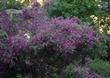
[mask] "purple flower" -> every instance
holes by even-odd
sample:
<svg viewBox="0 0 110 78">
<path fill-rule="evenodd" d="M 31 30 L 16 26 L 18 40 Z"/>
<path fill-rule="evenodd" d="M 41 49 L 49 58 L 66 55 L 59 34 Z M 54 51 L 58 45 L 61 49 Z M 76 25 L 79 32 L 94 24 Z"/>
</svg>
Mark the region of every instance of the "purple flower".
<svg viewBox="0 0 110 78">
<path fill-rule="evenodd" d="M 55 49 L 55 47 L 58 51 L 59 49 L 59 52 L 65 52 L 74 53 L 74 52 L 77 47 L 84 48 L 85 48 L 84 46 L 86 45 L 87 46 L 91 45 L 91 48 L 98 43 L 96 33 L 92 30 L 93 29 L 87 26 L 82 24 L 78 24 L 77 21 L 78 20 L 73 18 L 71 19 L 64 19 L 61 17 L 56 17 L 58 18 L 54 18 L 48 21 L 39 27 L 38 31 L 35 36 L 34 36 L 32 40 L 34 44 L 35 42 L 36 44 L 40 43 L 43 44 L 44 42 L 47 46 L 50 45 L 57 45 L 52 47 Z"/>
<path fill-rule="evenodd" d="M 22 15 L 24 18 L 25 19 L 29 19 L 33 17 L 31 11 L 29 11 L 25 9 L 25 10 L 22 11 Z"/>
<path fill-rule="evenodd" d="M 87 78 L 98 78 L 96 74 L 89 74 L 91 75 Z"/>
<path fill-rule="evenodd" d="M 12 52 L 8 52 L 4 49 L 0 48 L 0 58 L 2 59 L 2 63 L 7 64 L 14 65 L 15 63 L 13 60 L 13 56 Z"/>
<path fill-rule="evenodd" d="M 13 22 L 11 21 L 9 16 L 5 11 L 1 11 L 0 14 L 0 28 L 8 33 L 9 36 L 10 34 L 10 36 L 15 34 L 14 30 L 15 30 L 13 26 Z"/>
<path fill-rule="evenodd" d="M 44 34 L 42 33 L 37 33 L 32 39 L 32 44 L 43 44 L 44 43 L 46 39 Z"/>
<path fill-rule="evenodd" d="M 15 55 L 19 54 L 28 48 L 29 48 L 29 43 L 27 39 L 23 37 L 18 35 L 19 36 L 14 36 L 10 37 L 9 41 L 9 45 Z"/>
</svg>

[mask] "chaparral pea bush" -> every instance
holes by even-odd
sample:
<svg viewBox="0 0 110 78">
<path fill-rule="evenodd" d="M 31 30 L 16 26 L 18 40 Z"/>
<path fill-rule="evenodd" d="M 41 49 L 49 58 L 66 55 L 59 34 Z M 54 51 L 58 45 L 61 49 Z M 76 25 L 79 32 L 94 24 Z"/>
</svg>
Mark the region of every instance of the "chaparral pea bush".
<svg viewBox="0 0 110 78">
<path fill-rule="evenodd" d="M 57 52 L 65 54 L 67 53 L 71 54 L 75 54 L 75 52 L 77 56 L 77 53 L 83 55 L 88 55 L 92 54 L 92 48 L 94 48 L 94 49 L 98 47 L 98 43 L 99 43 L 97 34 L 96 33 L 93 29 L 89 27 L 85 24 L 79 24 L 77 20 L 78 19 L 73 18 L 69 19 L 64 19 L 61 17 L 57 17 L 59 18 L 55 18 L 48 21 L 43 25 L 40 27 L 39 28 L 40 32 L 39 30 L 33 38 L 32 41 L 33 44 L 42 44 L 42 45 L 47 47 L 47 49 L 50 45 L 50 49 L 51 48 L 56 52 Z"/>
<path fill-rule="evenodd" d="M 50 6 L 51 0 L 49 4 L 48 0 L 47 3 L 41 9 L 40 4 L 36 3 L 33 4 L 31 9 L 22 9 L 22 13 L 18 15 L 12 16 L 5 11 L 0 11 L 0 77 L 3 78 L 63 78 L 63 72 L 67 78 L 71 78 L 76 77 L 85 78 L 86 71 L 90 73 L 87 76 L 87 78 L 98 78 L 94 71 L 88 70 L 90 69 L 89 65 L 91 64 L 92 60 L 90 60 L 91 59 L 98 58 L 102 58 L 103 54 L 103 48 L 100 46 L 103 44 L 100 35 L 91 27 L 85 22 L 82 21 L 76 17 L 67 18 L 61 17 L 63 16 L 56 17 L 49 19 L 48 16 L 48 7 Z M 86 57 L 91 58 L 87 61 Z M 87 67 L 89 69 L 84 69 L 83 67 Z M 84 74 L 80 72 L 85 71 Z M 82 68 L 80 70 L 79 66 L 80 67 Z"/>
</svg>

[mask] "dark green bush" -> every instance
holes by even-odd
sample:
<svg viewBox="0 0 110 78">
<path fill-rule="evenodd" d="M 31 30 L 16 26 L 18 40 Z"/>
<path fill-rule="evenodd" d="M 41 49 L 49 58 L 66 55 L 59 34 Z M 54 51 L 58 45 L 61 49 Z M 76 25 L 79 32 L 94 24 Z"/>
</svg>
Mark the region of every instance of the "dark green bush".
<svg viewBox="0 0 110 78">
<path fill-rule="evenodd" d="M 96 26 L 99 26 L 99 21 L 104 18 L 107 14 L 108 13 L 101 9 L 103 2 L 105 1 L 99 2 L 94 1 L 96 0 L 53 0 L 55 1 L 52 8 L 49 10 L 49 17 L 63 16 L 67 18 L 74 16 L 75 16 L 83 20 L 83 21 L 87 21 L 88 22 L 93 26 L 95 26 L 96 29 Z M 94 23 L 90 16 L 93 15 L 94 15 L 98 17 L 97 23 Z M 101 7 L 97 6 L 100 5 Z"/>
<path fill-rule="evenodd" d="M 25 0 L 24 2 L 20 2 L 20 0 L 19 1 L 15 0 L 1 0 L 0 3 L 0 9 L 20 9 L 25 5 L 23 4 L 28 4 L 30 0 Z"/>
<path fill-rule="evenodd" d="M 72 0 L 55 0 L 54 4 L 51 10 L 50 11 L 50 16 L 62 16 L 66 17 L 77 16 L 80 18 L 84 18 L 89 16 L 92 15 L 96 15 L 102 12 L 100 8 L 98 7 L 98 3 L 94 0 L 84 0 L 80 1 L 82 0 L 76 0 L 78 1 L 74 0 L 70 1 Z"/>
<path fill-rule="evenodd" d="M 91 70 L 101 75 L 106 77 L 110 77 L 110 64 L 107 62 L 97 59 L 96 60 L 95 59 L 91 65 Z"/>
<path fill-rule="evenodd" d="M 79 73 L 75 71 L 75 68 L 73 64 L 70 64 L 65 68 L 64 73 L 66 73 L 62 75 L 64 75 L 64 78 L 82 78 L 80 74 Z"/>
<path fill-rule="evenodd" d="M 3 39 L 7 37 L 8 36 L 6 32 L 2 30 L 0 30 L 0 39 Z"/>
<path fill-rule="evenodd" d="M 60 74 L 55 73 L 53 74 L 53 78 L 82 78 L 80 74 L 76 71 L 75 72 L 75 68 L 73 64 L 70 64 L 66 66 L 66 67 L 62 72 L 62 74 L 60 71 Z"/>
</svg>

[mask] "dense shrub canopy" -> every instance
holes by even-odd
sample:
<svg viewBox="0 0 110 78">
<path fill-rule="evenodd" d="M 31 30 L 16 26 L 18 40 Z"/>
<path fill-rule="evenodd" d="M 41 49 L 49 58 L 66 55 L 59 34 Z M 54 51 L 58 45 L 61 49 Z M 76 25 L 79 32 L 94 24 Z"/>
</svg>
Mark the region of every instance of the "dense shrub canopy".
<svg viewBox="0 0 110 78">
<path fill-rule="evenodd" d="M 4 10 L 0 11 L 0 77 L 5 78 L 26 78 L 24 77 L 35 78 L 75 78 L 79 77 L 82 78 L 101 78 L 102 74 L 104 73 L 103 70 L 108 73 L 109 64 L 108 63 L 104 70 L 103 67 L 97 65 L 101 63 L 104 67 L 103 61 L 99 62 L 93 62 L 93 64 L 91 64 L 93 59 L 95 58 L 104 59 L 104 58 L 106 54 L 108 59 L 109 57 L 109 38 L 104 35 L 102 38 L 102 35 L 97 32 L 99 30 L 94 30 L 88 23 L 81 20 L 79 18 L 84 19 L 88 18 L 91 14 L 97 15 L 103 12 L 97 5 L 95 1 L 96 0 L 82 0 L 84 1 L 78 0 L 55 0 L 55 1 L 51 10 L 48 9 L 52 4 L 53 1 L 50 0 L 44 1 L 45 3 L 44 5 L 40 6 L 40 4 L 35 1 L 35 3 L 29 8 L 22 9 L 21 8 L 23 7 L 21 3 L 20 4 L 18 3 L 14 5 L 14 0 L 9 0 L 9 3 L 5 3 L 8 4 L 6 8 L 21 9 L 20 12 L 17 14 L 11 14 L 7 12 L 9 11 Z M 101 70 L 101 74 L 99 74 L 100 72 L 98 71 L 98 75 L 96 70 L 100 70 Z M 90 69 L 90 65 L 92 65 L 92 70 Z M 99 69 L 94 68 L 99 66 Z M 47 16 L 50 15 L 51 19 Z M 104 74 L 108 76 L 110 75 L 108 74 Z M 108 51 L 108 54 L 105 52 Z M 31 0 L 27 0 L 25 1 L 29 1 Z M 49 10 L 49 14 L 48 13 Z"/>
<path fill-rule="evenodd" d="M 75 50 L 78 48 L 86 48 L 87 46 L 93 48 L 91 47 L 96 48 L 93 46 L 97 46 L 98 42 L 98 38 L 96 32 L 89 27 L 85 24 L 81 23 L 83 24 L 78 24 L 78 20 L 76 18 L 68 19 L 64 19 L 61 17 L 57 17 L 59 18 L 55 18 L 46 22 L 44 25 L 44 26 L 39 27 L 39 30 L 34 37 L 32 41 L 33 41 L 34 45 L 35 43 L 38 44 L 42 44 L 44 45 L 53 47 L 54 50 L 57 50 L 57 52 L 65 52 L 74 53 L 74 49 Z"/>
<path fill-rule="evenodd" d="M 52 8 L 52 10 L 50 10 L 50 15 L 53 16 L 60 16 L 69 17 L 76 16 L 80 18 L 86 18 L 90 16 L 91 15 L 96 15 L 102 13 L 100 12 L 104 12 L 100 10 L 102 9 L 98 7 L 98 3 L 100 3 L 95 1 L 96 0 L 82 0 L 84 1 L 78 0 L 77 1 L 75 0 L 70 1 L 72 0 L 55 0 L 54 4 Z"/>
</svg>

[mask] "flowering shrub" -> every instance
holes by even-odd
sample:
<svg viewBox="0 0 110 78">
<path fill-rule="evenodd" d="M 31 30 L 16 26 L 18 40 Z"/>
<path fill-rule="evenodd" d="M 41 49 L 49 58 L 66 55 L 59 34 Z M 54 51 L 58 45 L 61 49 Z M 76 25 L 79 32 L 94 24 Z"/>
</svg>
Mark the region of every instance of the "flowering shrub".
<svg viewBox="0 0 110 78">
<path fill-rule="evenodd" d="M 83 24 L 78 24 L 78 23 L 77 19 L 73 18 L 69 19 L 64 19 L 61 17 L 57 17 L 59 18 L 55 18 L 46 22 L 46 23 L 39 28 L 39 30 L 33 38 L 32 41 L 32 43 L 37 44 L 42 44 L 46 46 L 46 47 L 51 46 L 52 49 L 56 52 L 75 54 L 73 53 L 76 52 L 78 50 L 82 51 L 83 48 L 87 48 L 87 47 L 91 48 L 95 48 L 96 47 L 98 43 L 98 39 L 97 35 L 94 30 L 91 30 L 93 29 Z"/>
<path fill-rule="evenodd" d="M 0 29 L 5 30 L 3 31 L 7 32 L 8 35 L 13 35 L 14 34 L 14 30 L 15 30 L 13 26 L 13 22 L 11 21 L 9 16 L 5 11 L 1 11 L 0 14 Z"/>
<path fill-rule="evenodd" d="M 81 57 L 85 58 L 86 55 L 90 56 L 99 52 L 97 51 L 93 51 L 94 49 L 98 49 L 99 43 L 99 38 L 96 32 L 85 23 L 74 17 L 70 19 L 65 19 L 62 17 L 58 17 L 50 19 L 47 19 L 47 15 L 46 10 L 40 8 L 38 3 L 33 4 L 33 8 L 28 10 L 29 9 L 22 10 L 22 15 L 21 13 L 20 22 L 18 19 L 16 23 L 17 16 L 14 20 L 14 18 L 10 19 L 9 15 L 4 11 L 2 12 L 0 12 L 0 29 L 3 31 L 0 31 L 0 61 L 1 65 L 2 63 L 6 65 L 6 66 L 11 73 L 13 73 L 13 71 L 16 71 L 13 77 L 14 78 L 16 77 L 16 74 L 20 74 L 20 76 L 25 76 L 23 75 L 28 74 L 30 75 L 34 78 L 38 77 L 41 78 L 51 78 L 51 71 L 53 71 L 55 67 L 56 68 L 59 70 L 62 70 L 63 66 L 64 67 L 71 62 L 72 64 L 74 59 L 75 61 L 77 55 L 80 60 L 83 60 L 79 58 Z M 75 73 L 74 70 L 73 73 Z"/>
<path fill-rule="evenodd" d="M 9 40 L 9 45 L 12 49 L 13 52 L 17 54 L 19 54 L 19 53 L 24 51 L 25 50 L 29 48 L 29 46 L 28 48 L 29 44 L 28 40 L 27 40 L 21 36 L 13 36 L 15 37 L 11 37 Z"/>
</svg>

